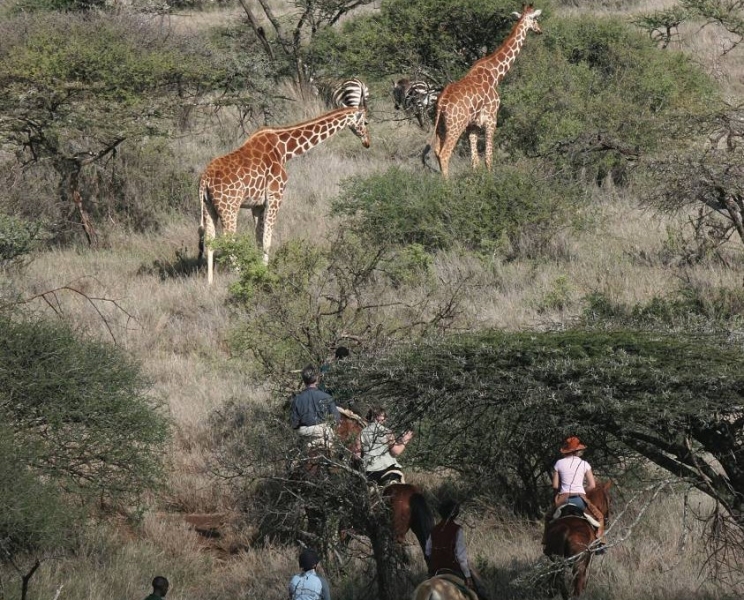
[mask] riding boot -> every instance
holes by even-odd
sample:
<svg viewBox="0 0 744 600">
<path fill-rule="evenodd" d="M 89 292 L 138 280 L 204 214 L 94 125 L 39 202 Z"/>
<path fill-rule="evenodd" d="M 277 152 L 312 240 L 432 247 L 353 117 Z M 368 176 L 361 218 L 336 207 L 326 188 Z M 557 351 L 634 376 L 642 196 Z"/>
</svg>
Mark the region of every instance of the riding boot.
<svg viewBox="0 0 744 600">
<path fill-rule="evenodd" d="M 606 545 L 604 523 L 604 518 L 599 519 L 600 525 L 598 528 L 596 536 L 599 543 L 597 549 L 595 553 L 600 555 L 606 553 Z"/>
</svg>

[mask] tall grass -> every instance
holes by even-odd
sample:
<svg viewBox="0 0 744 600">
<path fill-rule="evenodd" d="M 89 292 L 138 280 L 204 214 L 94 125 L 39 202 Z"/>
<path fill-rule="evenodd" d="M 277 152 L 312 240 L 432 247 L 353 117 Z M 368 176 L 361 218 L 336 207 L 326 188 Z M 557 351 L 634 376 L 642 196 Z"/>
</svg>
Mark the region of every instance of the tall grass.
<svg viewBox="0 0 744 600">
<path fill-rule="evenodd" d="M 193 217 L 168 221 L 157 235 L 126 235 L 114 230 L 107 235 L 108 248 L 96 251 L 75 248 L 41 253 L 14 282 L 27 299 L 57 288 L 53 304 L 57 313 L 90 335 L 111 339 L 140 357 L 152 382 L 152 393 L 166 401 L 173 427 L 168 478 L 141 522 L 124 521 L 93 529 L 79 555 L 45 562 L 33 582 L 34 597 L 51 599 L 61 586 L 60 598 L 124 600 L 148 595 L 150 578 L 159 573 L 172 579 L 168 599 L 285 598 L 287 578 L 296 570 L 296 548 L 267 543 L 250 546 L 250 540 L 228 526 L 236 501 L 211 473 L 214 444 L 209 431 L 209 414 L 233 398 L 264 404 L 272 401 L 266 387 L 252 375 L 253 369 L 231 356 L 225 339 L 239 318 L 226 304 L 227 287 L 235 276 L 227 269 L 218 270 L 215 286 L 207 287 L 205 273 L 195 263 L 198 211 L 196 177 L 211 158 L 234 149 L 249 135 L 229 113 L 173 143 L 194 171 Z M 555 238 L 551 254 L 542 261 L 482 259 L 452 251 L 435 258 L 435 280 L 445 283 L 466 277 L 471 284 L 456 326 L 464 328 L 494 327 L 514 330 L 559 326 L 581 315 L 586 295 L 599 292 L 616 302 L 631 305 L 669 294 L 691 279 L 700 288 L 738 287 L 744 275 L 740 253 L 734 248 L 729 270 L 707 263 L 676 268 L 664 260 L 668 227 L 678 227 L 682 221 L 640 210 L 631 192 L 595 188 L 584 231 L 565 232 Z M 371 119 L 372 148 L 367 150 L 346 130 L 288 165 L 289 179 L 274 238 L 274 248 L 297 237 L 324 243 L 339 226 L 327 213 L 345 178 L 397 166 L 420 169 L 419 155 L 430 134 L 411 123 L 399 121 L 383 88 L 372 99 Z M 651 506 L 633 530 L 626 531 L 633 519 L 617 522 L 608 538 L 616 546 L 592 564 L 587 598 L 626 600 L 638 598 L 665 600 L 725 598 L 707 579 L 699 523 L 683 529 L 678 495 Z M 494 598 L 529 598 L 514 582 L 540 563 L 540 526 L 506 519 L 484 506 L 470 505 L 463 512 L 471 558 L 481 570 Z M 360 576 L 369 566 L 357 561 L 347 576 L 332 581 L 336 598 L 374 598 L 369 581 Z M 282 125 L 305 120 L 326 110 L 317 99 L 302 99 L 289 86 L 285 94 L 297 98 L 281 112 Z M 204 538 L 184 518 L 191 513 L 219 514 L 225 521 L 220 538 Z M 720 41 L 709 36 L 688 36 L 684 41 L 707 64 Z M 234 11 L 201 13 L 180 26 L 203 26 L 238 17 Z M 662 8 L 658 0 L 612 7 L 620 11 Z M 421 556 L 414 551 L 411 586 L 425 574 Z M 28 309 L 53 314 L 49 302 L 29 300 Z M 741 69 L 736 63 L 722 80 L 740 82 Z M 238 229 L 250 231 L 250 217 L 242 214 Z M 454 159 L 453 170 L 469 167 L 466 157 Z M 710 68 L 731 68 L 716 58 Z M 90 301 L 65 286 L 102 300 Z M 417 479 L 425 486 L 430 474 L 418 474 Z"/>
</svg>

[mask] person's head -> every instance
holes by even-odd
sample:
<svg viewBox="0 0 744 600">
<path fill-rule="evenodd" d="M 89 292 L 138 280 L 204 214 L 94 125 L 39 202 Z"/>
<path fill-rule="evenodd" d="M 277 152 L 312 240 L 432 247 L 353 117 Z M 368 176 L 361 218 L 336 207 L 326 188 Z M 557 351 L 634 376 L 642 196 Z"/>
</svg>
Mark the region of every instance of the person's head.
<svg viewBox="0 0 744 600">
<path fill-rule="evenodd" d="M 303 571 L 307 571 L 315 568 L 319 562 L 319 558 L 316 552 L 310 548 L 306 548 L 302 550 L 299 556 L 299 566 Z"/>
<path fill-rule="evenodd" d="M 376 421 L 381 422 L 385 420 L 386 416 L 385 408 L 379 405 L 375 405 L 370 408 L 367 414 L 366 418 L 368 422 Z"/>
<path fill-rule="evenodd" d="M 335 351 L 334 357 L 335 356 L 336 361 L 342 360 L 350 355 L 350 352 L 348 348 L 343 346 L 339 346 Z"/>
<path fill-rule="evenodd" d="M 576 436 L 570 436 L 564 440 L 563 444 L 560 449 L 561 454 L 567 456 L 569 455 L 580 454 L 586 449 L 585 445 L 581 443 L 580 439 Z"/>
<path fill-rule="evenodd" d="M 460 503 L 453 499 L 449 498 L 444 500 L 440 503 L 439 510 L 442 519 L 449 520 L 455 519 L 459 515 L 460 509 Z"/>
<path fill-rule="evenodd" d="M 318 383 L 318 372 L 316 368 L 312 365 L 308 365 L 302 370 L 301 374 L 303 382 L 306 386 Z"/>
<path fill-rule="evenodd" d="M 169 584 L 168 579 L 162 576 L 156 576 L 152 581 L 153 593 L 163 597 L 166 595 L 169 588 Z"/>
</svg>

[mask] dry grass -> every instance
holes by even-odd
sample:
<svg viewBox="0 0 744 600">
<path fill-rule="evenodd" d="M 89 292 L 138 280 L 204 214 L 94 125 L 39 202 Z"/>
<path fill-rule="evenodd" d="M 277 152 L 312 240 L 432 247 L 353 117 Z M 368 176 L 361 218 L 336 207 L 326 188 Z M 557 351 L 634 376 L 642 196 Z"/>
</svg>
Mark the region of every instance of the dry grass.
<svg viewBox="0 0 744 600">
<path fill-rule="evenodd" d="M 33 584 L 37 597 L 49 598 L 63 584 L 61 598 L 121 600 L 149 594 L 149 581 L 156 572 L 168 575 L 173 585 L 169 600 L 233 598 L 284 598 L 286 581 L 295 568 L 295 548 L 264 544 L 232 554 L 216 551 L 183 520 L 184 513 L 230 513 L 234 500 L 210 477 L 211 444 L 208 423 L 211 412 L 232 398 L 267 403 L 270 395 L 250 376 L 251 368 L 230 356 L 225 339 L 238 318 L 225 306 L 226 286 L 234 276 L 220 270 L 215 287 L 207 288 L 204 274 L 187 267 L 195 255 L 198 208 L 195 188 L 193 218 L 165 224 L 159 235 L 139 236 L 110 232 L 107 249 L 54 251 L 39 255 L 17 283 L 27 297 L 68 284 L 91 296 L 116 300 L 92 306 L 73 292 L 58 292 L 59 307 L 82 331 L 118 342 L 141 359 L 153 385 L 153 394 L 164 401 L 173 423 L 174 436 L 168 457 L 170 468 L 160 498 L 138 527 L 101 528 L 92 532 L 84 553 L 73 559 L 46 562 Z M 459 320 L 462 327 L 495 327 L 513 330 L 557 325 L 575 318 L 583 309 L 582 299 L 591 292 L 602 292 L 615 301 L 632 304 L 675 291 L 683 273 L 657 259 L 667 243 L 667 227 L 679 224 L 675 220 L 641 211 L 631 194 L 596 189 L 590 217 L 597 227 L 556 238 L 556 259 L 536 262 L 487 263 L 454 253 L 436 258 L 437 279 L 451 281 L 467 276 L 473 284 Z M 396 165 L 420 169 L 418 156 L 429 135 L 411 123 L 399 122 L 383 89 L 373 99 L 371 116 L 372 148 L 367 152 L 347 130 L 289 164 L 289 181 L 274 240 L 276 247 L 293 238 L 324 240 L 339 226 L 326 215 L 343 179 Z M 676 600 L 719 597 L 704 577 L 699 527 L 694 526 L 685 546 L 678 544 L 683 537 L 678 500 L 671 499 L 651 507 L 638 528 L 592 566 L 588 598 Z M 521 598 L 512 581 L 527 574 L 540 559 L 539 527 L 501 520 L 470 507 L 464 514 L 471 556 L 487 578 L 494 598 Z M 191 162 L 195 177 L 211 158 L 237 147 L 245 137 L 233 116 L 224 113 L 220 122 L 177 141 L 178 151 Z M 725 69 L 720 80 L 737 90 L 742 70 L 732 57 L 726 64 L 716 55 L 720 39 L 708 29 L 679 41 L 711 69 Z M 684 275 L 713 288 L 738 286 L 744 276 L 741 266 L 730 270 L 702 264 L 685 270 Z M 240 17 L 234 9 L 173 18 L 175 27 L 207 27 Z M 285 111 L 283 124 L 297 122 L 323 112 L 318 100 L 297 101 Z M 338 598 L 374 597 L 350 578 L 332 582 Z M 670 3 L 654 0 L 632 4 L 624 13 L 662 8 Z M 411 569 L 415 576 L 423 575 L 423 563 L 417 554 Z M 561 307 L 550 305 L 557 289 L 565 296 Z M 36 311 L 50 311 L 42 301 L 31 302 Z M 239 228 L 247 230 L 251 219 L 244 215 Z M 102 326 L 100 313 L 107 315 L 109 327 Z"/>
</svg>

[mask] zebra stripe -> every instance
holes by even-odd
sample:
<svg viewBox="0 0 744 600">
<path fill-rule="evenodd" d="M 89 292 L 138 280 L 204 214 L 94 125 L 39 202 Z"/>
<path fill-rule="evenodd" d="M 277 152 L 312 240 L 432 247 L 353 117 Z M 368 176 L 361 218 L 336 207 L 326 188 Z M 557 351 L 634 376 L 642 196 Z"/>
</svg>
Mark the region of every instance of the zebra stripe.
<svg viewBox="0 0 744 600">
<path fill-rule="evenodd" d="M 367 106 L 369 99 L 369 91 L 367 85 L 358 78 L 352 78 L 344 81 L 337 87 L 332 96 L 332 105 L 340 108 L 345 107 L 354 107 Z"/>
<path fill-rule="evenodd" d="M 401 79 L 394 84 L 392 92 L 394 100 L 394 105 L 396 109 L 402 109 L 406 112 L 416 117 L 421 127 L 424 127 L 424 120 L 434 121 L 436 109 L 436 102 L 441 90 L 432 86 L 424 81 L 411 81 L 408 79 Z"/>
</svg>

